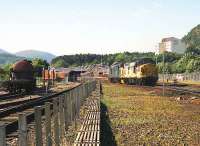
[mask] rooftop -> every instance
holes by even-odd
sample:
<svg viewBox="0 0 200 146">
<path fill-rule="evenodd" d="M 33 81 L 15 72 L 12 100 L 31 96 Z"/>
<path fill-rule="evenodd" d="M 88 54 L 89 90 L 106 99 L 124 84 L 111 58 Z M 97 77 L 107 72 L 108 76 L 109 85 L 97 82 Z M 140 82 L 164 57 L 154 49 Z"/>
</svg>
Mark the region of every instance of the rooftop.
<svg viewBox="0 0 200 146">
<path fill-rule="evenodd" d="M 167 37 L 169 38 L 164 38 L 163 37 L 162 42 L 166 42 L 176 40 L 180 40 L 178 38 L 172 37 Z"/>
</svg>

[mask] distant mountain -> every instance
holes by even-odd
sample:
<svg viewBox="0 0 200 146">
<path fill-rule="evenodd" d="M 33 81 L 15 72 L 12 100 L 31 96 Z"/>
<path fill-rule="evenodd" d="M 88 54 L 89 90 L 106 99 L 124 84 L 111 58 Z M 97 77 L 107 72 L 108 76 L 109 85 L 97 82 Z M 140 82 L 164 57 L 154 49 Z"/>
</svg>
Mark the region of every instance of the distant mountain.
<svg viewBox="0 0 200 146">
<path fill-rule="evenodd" d="M 2 52 L 1 54 L 0 52 L 0 65 L 12 63 L 14 63 L 19 60 L 23 59 L 23 57 L 19 57 L 8 53 L 6 52 L 7 53 Z"/>
<path fill-rule="evenodd" d="M 10 54 L 8 52 L 0 48 L 0 54 Z"/>
<path fill-rule="evenodd" d="M 47 62 L 51 62 L 52 59 L 56 57 L 55 55 L 45 52 L 33 50 L 24 50 L 26 51 L 21 51 L 14 54 L 17 56 L 29 58 L 39 58 L 49 61 Z"/>
</svg>

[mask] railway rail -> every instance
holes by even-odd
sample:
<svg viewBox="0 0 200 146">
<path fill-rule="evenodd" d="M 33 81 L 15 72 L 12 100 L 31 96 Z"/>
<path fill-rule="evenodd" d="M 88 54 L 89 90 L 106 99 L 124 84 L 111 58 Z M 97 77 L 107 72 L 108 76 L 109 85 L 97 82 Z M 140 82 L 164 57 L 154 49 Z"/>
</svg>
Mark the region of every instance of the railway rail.
<svg viewBox="0 0 200 146">
<path fill-rule="evenodd" d="M 8 93 L 4 94 L 1 94 L 0 97 L 0 102 L 1 100 L 5 100 L 18 96 L 16 95 L 12 95 Z"/>
<path fill-rule="evenodd" d="M 194 95 L 196 97 L 200 98 L 200 88 L 199 91 L 196 89 L 190 87 L 189 89 L 184 86 L 176 85 L 172 84 L 170 85 L 165 85 L 164 88 L 166 90 L 172 90 L 183 93 L 188 94 Z M 155 89 L 158 88 L 156 89 L 161 89 L 164 87 L 160 84 L 155 85 L 157 86 L 140 86 L 143 87 Z M 130 86 L 128 87 L 135 86 L 139 86 L 137 85 L 124 85 L 126 86 Z"/>
<path fill-rule="evenodd" d="M 179 87 L 175 85 L 174 86 L 170 85 L 165 85 L 165 87 L 163 87 L 168 90 L 173 90 L 179 92 L 186 93 L 197 96 L 198 97 L 200 97 L 200 89 L 199 91 L 192 89 L 188 89 L 183 87 Z M 154 88 L 163 88 L 161 85 L 159 85 Z"/>
<path fill-rule="evenodd" d="M 0 101 L 0 111 L 1 111 L 10 107 L 13 107 L 18 105 L 23 104 L 27 102 L 33 101 L 37 99 L 37 98 L 41 98 L 41 96 L 34 96 L 34 99 L 33 96 L 17 96 L 19 97 L 15 97 L 10 100 Z"/>
</svg>

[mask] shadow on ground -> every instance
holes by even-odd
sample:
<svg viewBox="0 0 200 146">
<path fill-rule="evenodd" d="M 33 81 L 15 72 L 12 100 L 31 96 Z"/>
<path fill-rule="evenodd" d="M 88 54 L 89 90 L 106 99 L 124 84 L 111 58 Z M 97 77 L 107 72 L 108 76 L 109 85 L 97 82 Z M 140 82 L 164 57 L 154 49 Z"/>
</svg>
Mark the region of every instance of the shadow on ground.
<svg viewBox="0 0 200 146">
<path fill-rule="evenodd" d="M 109 117 L 107 113 L 107 108 L 105 104 L 101 102 L 101 133 L 100 137 L 101 141 L 101 146 L 117 146 L 114 135 L 113 136 L 112 130 L 110 124 L 111 126 L 111 123 Z"/>
</svg>

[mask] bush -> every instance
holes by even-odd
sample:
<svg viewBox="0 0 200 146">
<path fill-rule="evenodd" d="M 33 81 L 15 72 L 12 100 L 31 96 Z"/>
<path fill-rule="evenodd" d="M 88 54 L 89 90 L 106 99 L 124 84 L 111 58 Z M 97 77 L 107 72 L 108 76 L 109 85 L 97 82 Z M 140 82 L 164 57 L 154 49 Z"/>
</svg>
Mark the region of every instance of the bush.
<svg viewBox="0 0 200 146">
<path fill-rule="evenodd" d="M 186 71 L 190 73 L 193 72 L 200 71 L 200 57 L 196 57 L 198 58 L 192 59 L 190 60 L 186 67 Z"/>
</svg>

